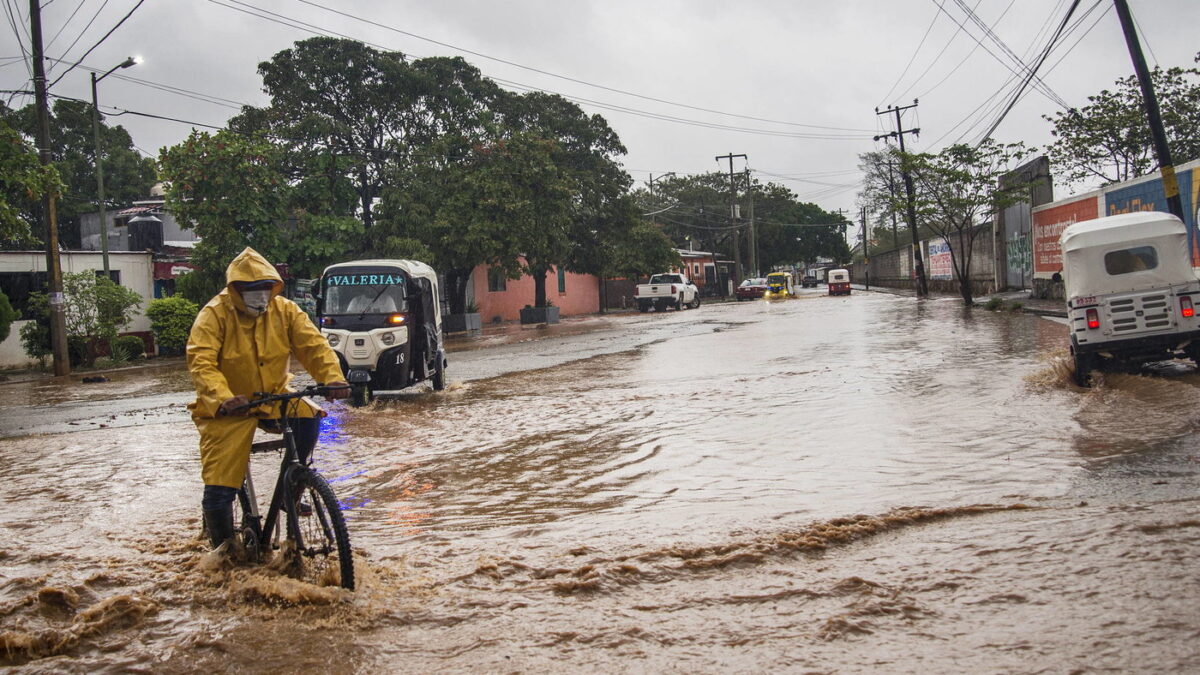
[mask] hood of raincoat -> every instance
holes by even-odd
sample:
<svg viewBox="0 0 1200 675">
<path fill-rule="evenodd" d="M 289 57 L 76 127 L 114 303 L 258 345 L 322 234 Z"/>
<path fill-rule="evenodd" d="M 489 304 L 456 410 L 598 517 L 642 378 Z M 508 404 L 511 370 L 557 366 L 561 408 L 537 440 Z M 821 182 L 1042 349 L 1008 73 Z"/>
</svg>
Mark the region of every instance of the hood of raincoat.
<svg viewBox="0 0 1200 675">
<path fill-rule="evenodd" d="M 247 247 L 233 259 L 227 268 L 226 273 L 227 285 L 226 290 L 237 308 L 242 312 L 246 309 L 240 294 L 234 290 L 232 283 L 237 282 L 246 282 L 270 279 L 275 282 L 272 289 L 271 298 L 278 296 L 282 292 L 284 285 L 282 279 L 274 267 L 260 254 L 252 248 Z"/>
</svg>

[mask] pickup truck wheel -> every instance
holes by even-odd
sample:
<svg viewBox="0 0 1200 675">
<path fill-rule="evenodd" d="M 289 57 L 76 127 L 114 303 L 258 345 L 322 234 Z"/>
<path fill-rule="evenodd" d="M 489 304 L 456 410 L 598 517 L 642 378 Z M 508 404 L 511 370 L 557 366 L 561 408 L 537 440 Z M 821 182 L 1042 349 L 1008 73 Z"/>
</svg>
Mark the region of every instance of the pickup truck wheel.
<svg viewBox="0 0 1200 675">
<path fill-rule="evenodd" d="M 676 311 L 682 311 L 684 308 L 683 299 L 682 301 L 683 296 L 681 295 L 676 298 L 674 306 Z"/>
<path fill-rule="evenodd" d="M 1083 388 L 1090 388 L 1091 380 L 1091 372 L 1098 364 L 1094 354 L 1083 354 L 1076 352 L 1074 355 L 1074 368 L 1073 379 L 1076 385 Z"/>
<path fill-rule="evenodd" d="M 694 310 L 700 306 L 700 297 L 697 293 L 693 299 L 693 303 L 692 301 L 691 306 Z"/>
<path fill-rule="evenodd" d="M 638 302 L 638 311 L 642 313 L 648 312 L 650 307 L 649 303 L 645 302 Z"/>
</svg>

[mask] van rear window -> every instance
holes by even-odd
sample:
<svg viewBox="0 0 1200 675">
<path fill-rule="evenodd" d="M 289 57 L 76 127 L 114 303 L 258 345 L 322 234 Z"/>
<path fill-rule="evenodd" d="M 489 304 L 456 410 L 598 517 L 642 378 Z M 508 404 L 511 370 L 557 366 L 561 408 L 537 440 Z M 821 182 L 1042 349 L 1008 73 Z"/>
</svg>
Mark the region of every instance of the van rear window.
<svg viewBox="0 0 1200 675">
<path fill-rule="evenodd" d="M 1154 248 L 1150 246 L 1141 246 L 1132 248 L 1108 252 L 1104 257 L 1105 269 L 1109 275 L 1119 275 L 1154 269 L 1158 266 L 1157 254 Z"/>
</svg>

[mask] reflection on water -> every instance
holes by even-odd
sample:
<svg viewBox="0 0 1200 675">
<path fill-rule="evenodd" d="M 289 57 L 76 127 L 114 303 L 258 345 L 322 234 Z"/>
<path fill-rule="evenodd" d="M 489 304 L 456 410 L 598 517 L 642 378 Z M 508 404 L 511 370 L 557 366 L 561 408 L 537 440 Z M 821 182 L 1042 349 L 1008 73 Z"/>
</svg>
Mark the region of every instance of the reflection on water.
<svg viewBox="0 0 1200 675">
<path fill-rule="evenodd" d="M 15 662 L 57 653 L 56 667 L 113 670 L 156 662 L 165 672 L 234 663 L 252 669 L 323 667 L 400 670 L 513 670 L 612 669 L 612 659 L 638 670 L 662 670 L 690 662 L 728 670 L 877 669 L 931 654 L 934 672 L 989 663 L 1021 667 L 1003 655 L 1022 648 L 1019 639 L 979 621 L 1018 622 L 1048 636 L 1085 596 L 1047 591 L 1045 577 L 1024 577 L 1025 560 L 1041 560 L 1048 573 L 1093 575 L 1105 582 L 1150 573 L 1149 592 L 1178 597 L 1178 576 L 1168 571 L 1172 547 L 1195 550 L 1193 466 L 1179 471 L 1177 457 L 1193 457 L 1198 378 L 1184 366 L 1149 375 L 1109 375 L 1086 393 L 1070 384 L 1062 326 L 1032 317 L 963 310 L 956 301 L 916 301 L 866 294 L 837 299 L 811 294 L 789 302 L 747 304 L 636 319 L 665 339 L 567 364 L 450 386 L 444 393 L 414 392 L 361 409 L 329 404 L 314 460 L 343 503 L 363 575 L 355 595 L 305 588 L 262 569 L 206 565 L 198 530 L 197 436 L 189 423 L 0 440 L 0 484 L 5 488 L 1 645 Z M 1163 487 L 1173 504 L 1152 510 L 1110 505 L 1063 506 L 1115 458 L 1151 457 L 1189 480 Z M 1179 619 L 1125 630 L 1096 630 L 1132 655 L 1158 644 L 1168 663 L 1182 663 L 1173 645 L 1196 621 Z M 1069 636 L 1025 646 L 1051 668 L 1071 669 L 1077 650 Z M 1125 521 L 1150 527 L 1137 546 L 1157 557 L 1144 568 L 1127 556 Z M 254 475 L 268 484 L 279 464 L 271 455 L 254 459 Z M 1129 618 L 1093 603 L 1083 625 Z M 562 344 L 531 343 L 527 350 L 562 350 Z"/>
</svg>

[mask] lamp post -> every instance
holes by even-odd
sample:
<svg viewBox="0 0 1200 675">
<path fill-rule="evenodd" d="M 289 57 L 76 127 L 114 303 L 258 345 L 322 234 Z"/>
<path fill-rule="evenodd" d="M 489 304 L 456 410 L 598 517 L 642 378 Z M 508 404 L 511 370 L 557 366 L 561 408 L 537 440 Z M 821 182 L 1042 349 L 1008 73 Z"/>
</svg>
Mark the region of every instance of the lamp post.
<svg viewBox="0 0 1200 675">
<path fill-rule="evenodd" d="M 97 98 L 97 83 L 116 70 L 131 67 L 137 63 L 134 57 L 130 57 L 97 77 L 95 72 L 91 72 L 91 86 L 93 109 L 93 125 L 95 152 L 95 164 L 98 188 L 98 197 L 99 217 L 104 277 L 109 278 L 110 274 L 107 225 L 106 218 L 103 170 L 99 129 L 99 116 Z"/>
</svg>

